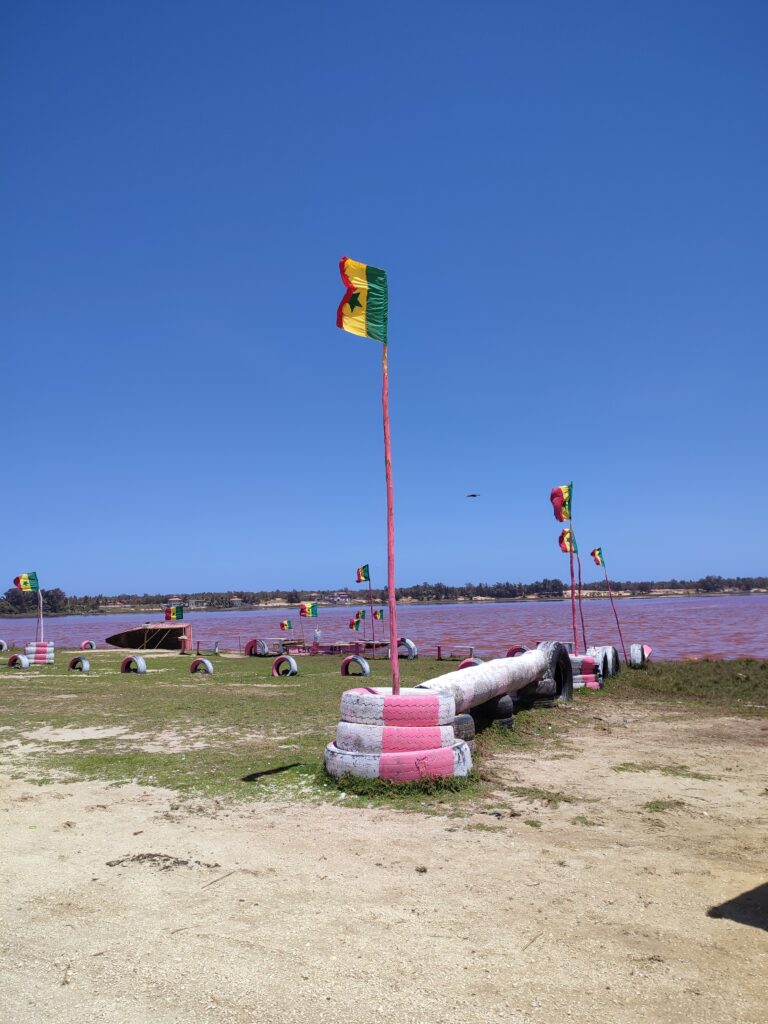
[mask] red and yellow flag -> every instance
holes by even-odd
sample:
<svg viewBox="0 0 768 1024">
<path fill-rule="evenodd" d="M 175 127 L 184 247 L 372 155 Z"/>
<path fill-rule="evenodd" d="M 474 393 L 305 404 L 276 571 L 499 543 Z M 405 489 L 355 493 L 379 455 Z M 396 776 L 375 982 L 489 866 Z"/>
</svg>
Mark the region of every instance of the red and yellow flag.
<svg viewBox="0 0 768 1024">
<path fill-rule="evenodd" d="M 165 608 L 165 617 L 166 621 L 178 621 L 183 619 L 183 605 L 173 605 Z"/>
<path fill-rule="evenodd" d="M 374 610 L 373 615 L 373 619 L 377 621 L 382 621 L 384 618 L 384 613 L 383 608 L 379 610 Z"/>
<path fill-rule="evenodd" d="M 359 631 L 361 623 L 361 619 L 355 618 L 349 621 L 349 628 L 354 630 Z"/>
<path fill-rule="evenodd" d="M 357 567 L 356 574 L 356 581 L 358 583 L 370 580 L 369 566 L 370 565 L 367 564 Z"/>
<path fill-rule="evenodd" d="M 316 602 L 302 602 L 300 605 L 300 617 L 318 617 L 318 606 Z"/>
<path fill-rule="evenodd" d="M 604 559 L 601 546 L 594 549 L 590 553 L 593 558 L 596 565 L 600 566 L 605 567 Z"/>
<path fill-rule="evenodd" d="M 281 631 L 288 631 L 292 630 L 292 624 L 291 620 L 287 619 L 280 622 L 280 627 Z"/>
<path fill-rule="evenodd" d="M 572 519 L 571 512 L 571 507 L 573 484 L 574 483 L 553 488 L 550 497 L 554 511 L 554 515 L 557 521 L 562 522 Z"/>
<path fill-rule="evenodd" d="M 15 587 L 23 591 L 39 591 L 39 584 L 36 572 L 22 573 L 13 580 Z"/>
<path fill-rule="evenodd" d="M 565 553 L 569 553 L 572 551 L 578 554 L 578 549 L 573 531 L 566 527 L 561 533 L 559 539 L 559 543 L 561 550 Z"/>
<path fill-rule="evenodd" d="M 388 288 L 386 272 L 377 268 L 351 259 L 344 256 L 340 261 L 340 271 L 346 290 L 337 312 L 337 326 L 346 331 L 387 344 L 388 308 Z"/>
</svg>

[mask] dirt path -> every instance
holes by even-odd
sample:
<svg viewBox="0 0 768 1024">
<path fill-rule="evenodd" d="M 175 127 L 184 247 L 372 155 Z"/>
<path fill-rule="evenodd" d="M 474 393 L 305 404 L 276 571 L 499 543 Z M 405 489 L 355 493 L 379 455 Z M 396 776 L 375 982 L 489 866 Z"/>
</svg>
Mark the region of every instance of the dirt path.
<svg viewBox="0 0 768 1024">
<path fill-rule="evenodd" d="M 632 1022 L 763 1022 L 768 992 L 768 857 L 764 843 L 768 813 L 767 720 L 691 718 L 629 706 L 604 710 L 573 732 L 565 748 L 549 760 L 519 754 L 498 756 L 492 766 L 501 782 L 492 799 L 466 818 L 328 806 L 263 804 L 196 812 L 166 791 L 86 783 L 38 787 L 4 778 L 0 792 L 1 1019 L 17 1024 L 110 1021 L 116 1024 L 349 1022 L 353 1024 L 581 1020 L 596 1024 Z M 566 796 L 558 805 L 529 799 L 540 786 Z"/>
</svg>

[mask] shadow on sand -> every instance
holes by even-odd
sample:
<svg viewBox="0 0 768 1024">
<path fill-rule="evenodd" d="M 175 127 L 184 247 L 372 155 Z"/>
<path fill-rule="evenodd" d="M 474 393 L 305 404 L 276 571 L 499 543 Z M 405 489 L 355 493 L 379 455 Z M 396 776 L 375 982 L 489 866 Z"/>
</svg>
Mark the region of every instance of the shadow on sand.
<svg viewBox="0 0 768 1024">
<path fill-rule="evenodd" d="M 710 908 L 707 913 L 708 918 L 726 918 L 738 923 L 747 925 L 768 931 L 768 883 L 765 883 L 724 903 Z"/>
</svg>

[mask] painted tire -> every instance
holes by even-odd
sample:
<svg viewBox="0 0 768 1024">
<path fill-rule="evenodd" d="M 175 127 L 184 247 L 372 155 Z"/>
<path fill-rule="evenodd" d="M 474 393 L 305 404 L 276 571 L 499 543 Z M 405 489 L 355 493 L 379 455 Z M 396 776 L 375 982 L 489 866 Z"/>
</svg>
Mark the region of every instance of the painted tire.
<svg viewBox="0 0 768 1024">
<path fill-rule="evenodd" d="M 269 653 L 268 644 L 262 639 L 251 639 L 245 644 L 244 652 L 246 656 L 267 656 Z"/>
<path fill-rule="evenodd" d="M 452 746 L 456 737 L 452 726 L 405 727 L 399 726 L 375 726 L 343 722 L 338 722 L 335 744 L 339 750 L 362 753 L 372 753 L 376 754 L 439 749 Z"/>
<path fill-rule="evenodd" d="M 79 671 L 86 673 L 90 671 L 90 663 L 88 659 L 82 656 L 76 656 L 69 661 L 68 668 L 69 671 Z"/>
<path fill-rule="evenodd" d="M 347 774 L 370 779 L 379 778 L 400 783 L 416 781 L 425 777 L 464 777 L 470 773 L 472 766 L 471 752 L 464 740 L 454 740 L 451 746 L 427 750 L 406 751 L 376 754 L 340 750 L 334 742 L 327 745 L 325 752 L 325 768 L 328 773 L 339 779 Z"/>
<path fill-rule="evenodd" d="M 630 667 L 636 669 L 644 669 L 647 664 L 647 652 L 648 648 L 642 644 L 632 644 L 630 648 Z"/>
<path fill-rule="evenodd" d="M 605 649 L 608 661 L 608 676 L 614 676 L 619 674 L 621 669 L 621 662 L 618 651 L 614 646 L 606 646 Z"/>
<path fill-rule="evenodd" d="M 127 674 L 131 673 L 142 674 L 146 674 L 146 662 L 142 656 L 137 655 L 127 657 L 122 661 L 120 669 L 121 674 Z"/>
<path fill-rule="evenodd" d="M 519 692 L 518 699 L 522 702 L 540 697 L 560 699 L 566 701 L 571 701 L 573 688 L 572 683 L 573 674 L 569 655 L 565 645 L 554 641 L 546 641 L 539 644 L 537 649 L 543 653 L 547 660 L 547 671 L 542 679 Z"/>
<path fill-rule="evenodd" d="M 510 647 L 507 651 L 505 656 L 508 658 L 517 656 L 525 652 L 529 649 L 525 645 L 515 644 Z"/>
<path fill-rule="evenodd" d="M 475 720 L 471 714 L 464 713 L 456 716 L 453 721 L 453 731 L 455 738 L 469 742 L 474 740 L 476 732 Z"/>
<path fill-rule="evenodd" d="M 280 655 L 274 661 L 272 665 L 271 673 L 273 677 L 294 676 L 298 674 L 298 667 L 294 657 L 287 655 Z M 286 671 L 282 671 L 283 667 L 285 667 Z"/>
<path fill-rule="evenodd" d="M 8 667 L 20 669 L 28 669 L 30 664 L 29 658 L 24 654 L 12 654 L 7 661 Z"/>
<path fill-rule="evenodd" d="M 96 646 L 95 642 L 91 640 L 85 640 L 79 645 L 79 649 L 83 651 L 90 650 L 95 650 Z"/>
<path fill-rule="evenodd" d="M 610 666 L 609 661 L 608 648 L 602 646 L 600 647 L 591 647 L 587 648 L 585 657 L 594 659 L 596 667 L 596 674 L 602 679 L 608 678 L 610 674 Z"/>
<path fill-rule="evenodd" d="M 214 668 L 212 662 L 205 658 L 195 658 L 190 665 L 190 673 L 195 674 L 199 672 L 206 674 L 214 674 Z"/>
<path fill-rule="evenodd" d="M 341 664 L 341 674 L 343 677 L 354 676 L 370 677 L 370 666 L 366 659 L 358 655 L 351 655 L 344 658 Z M 359 672 L 351 670 L 353 666 L 358 666 Z"/>
<path fill-rule="evenodd" d="M 6 641 L 2 640 L 0 640 L 0 652 L 6 652 L 8 649 L 8 645 Z"/>
<path fill-rule="evenodd" d="M 599 678 L 593 674 L 575 674 L 573 677 L 573 685 L 574 689 L 584 688 L 585 687 L 594 690 L 600 690 L 602 687 Z"/>
<path fill-rule="evenodd" d="M 449 694 L 405 687 L 396 697 L 389 688 L 367 688 L 361 687 L 343 692 L 341 699 L 341 721 L 369 725 L 415 727 L 451 725 L 456 713 L 454 697 Z"/>
<path fill-rule="evenodd" d="M 398 642 L 398 649 L 402 647 L 406 649 L 406 659 L 411 660 L 418 658 L 418 649 L 414 642 L 405 637 L 401 637 Z"/>
<path fill-rule="evenodd" d="M 482 659 L 474 657 L 466 658 L 460 662 L 458 666 L 458 670 L 459 670 L 479 665 L 484 663 Z"/>
</svg>

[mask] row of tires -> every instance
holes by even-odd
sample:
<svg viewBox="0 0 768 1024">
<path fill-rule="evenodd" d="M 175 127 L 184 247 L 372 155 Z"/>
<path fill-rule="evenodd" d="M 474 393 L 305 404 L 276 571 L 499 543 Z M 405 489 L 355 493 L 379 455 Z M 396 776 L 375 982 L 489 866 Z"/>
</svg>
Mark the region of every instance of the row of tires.
<svg viewBox="0 0 768 1024">
<path fill-rule="evenodd" d="M 270 650 L 268 642 L 262 639 L 255 638 L 248 641 L 245 645 L 244 650 L 244 654 L 249 657 L 253 656 L 264 657 L 270 656 L 272 652 Z M 408 638 L 402 636 L 398 643 L 398 651 L 402 653 L 407 660 L 412 660 L 418 658 L 418 649 L 416 644 Z"/>
</svg>

